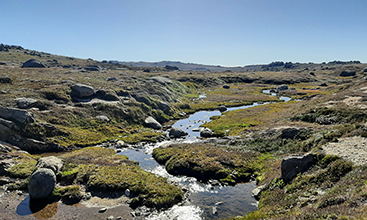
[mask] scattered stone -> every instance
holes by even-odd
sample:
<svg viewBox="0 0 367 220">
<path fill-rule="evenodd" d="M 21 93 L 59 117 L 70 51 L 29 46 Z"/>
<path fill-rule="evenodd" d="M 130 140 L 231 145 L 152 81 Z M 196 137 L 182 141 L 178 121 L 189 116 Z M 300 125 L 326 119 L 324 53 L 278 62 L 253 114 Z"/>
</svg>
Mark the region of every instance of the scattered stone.
<svg viewBox="0 0 367 220">
<path fill-rule="evenodd" d="M 174 138 L 180 138 L 180 137 L 188 135 L 188 133 L 179 128 L 173 127 L 169 132 L 169 137 Z"/>
<path fill-rule="evenodd" d="M 363 72 L 366 73 L 367 73 L 367 67 L 365 68 L 364 68 Z"/>
<path fill-rule="evenodd" d="M 299 155 L 294 155 L 288 156 L 284 158 L 281 164 L 281 178 L 287 183 L 289 182 L 300 173 L 307 171 L 314 163 L 314 155 L 310 153 L 311 154 Z"/>
<path fill-rule="evenodd" d="M 96 65 L 90 65 L 84 68 L 84 69 L 88 71 L 100 71 L 101 69 L 101 67 Z"/>
<path fill-rule="evenodd" d="M 13 108 L 0 107 L 0 118 L 2 118 L 13 121 L 17 122 L 25 126 L 27 124 L 35 122 L 35 116 L 31 113 L 25 110 L 24 110 Z"/>
<path fill-rule="evenodd" d="M 154 129 L 161 129 L 162 127 L 162 125 L 152 117 L 150 116 L 146 118 L 145 121 L 146 125 Z"/>
<path fill-rule="evenodd" d="M 212 210 L 213 215 L 215 215 L 219 212 L 217 212 L 217 208 L 218 207 L 214 206 L 213 205 Z"/>
<path fill-rule="evenodd" d="M 260 199 L 260 196 L 262 192 L 266 189 L 267 189 L 267 185 L 265 184 L 260 186 L 259 186 L 252 191 L 252 193 L 255 199 L 258 200 Z"/>
<path fill-rule="evenodd" d="M 143 72 L 150 73 L 151 72 L 150 69 L 144 69 Z"/>
<path fill-rule="evenodd" d="M 39 159 L 36 165 L 37 168 L 45 168 L 50 169 L 57 175 L 60 171 L 63 165 L 63 161 L 61 159 L 54 156 L 50 156 L 48 157 L 43 157 Z"/>
<path fill-rule="evenodd" d="M 315 73 L 313 72 L 309 72 L 310 75 L 315 76 Z"/>
<path fill-rule="evenodd" d="M 296 89 L 293 87 L 289 87 L 289 90 L 295 91 Z"/>
<path fill-rule="evenodd" d="M 204 128 L 203 127 L 199 127 L 197 128 L 193 128 L 192 131 L 195 132 L 200 132 L 204 130 Z"/>
<path fill-rule="evenodd" d="M 71 95 L 76 97 L 79 98 L 84 98 L 88 97 L 93 96 L 95 92 L 93 87 L 87 85 L 81 84 L 77 84 L 72 86 L 71 87 L 72 91 Z"/>
<path fill-rule="evenodd" d="M 114 216 L 110 216 L 106 219 L 109 220 L 113 220 L 114 218 Z"/>
<path fill-rule="evenodd" d="M 15 181 L 10 179 L 10 178 L 2 176 L 1 178 L 0 176 L 0 186 L 1 186 L 11 183 L 15 182 Z"/>
<path fill-rule="evenodd" d="M 18 107 L 19 108 L 24 109 L 28 109 L 34 107 L 36 105 L 37 101 L 36 99 L 30 98 L 20 97 L 22 98 L 16 98 L 15 100 Z"/>
<path fill-rule="evenodd" d="M 338 75 L 341 77 L 346 77 L 353 76 L 357 73 L 355 71 L 349 70 L 345 70 L 343 71 Z"/>
<path fill-rule="evenodd" d="M 184 112 L 179 112 L 179 116 L 181 117 L 185 117 L 187 114 Z"/>
<path fill-rule="evenodd" d="M 230 86 L 228 85 L 223 85 L 223 88 L 226 89 L 230 89 Z"/>
<path fill-rule="evenodd" d="M 97 212 L 102 213 L 103 213 L 107 211 L 107 208 L 102 208 Z"/>
<path fill-rule="evenodd" d="M 0 62 L 0 65 L 8 65 L 4 62 Z"/>
<path fill-rule="evenodd" d="M 117 81 L 119 80 L 115 77 L 109 77 L 105 80 L 110 81 Z"/>
<path fill-rule="evenodd" d="M 327 83 L 323 83 L 319 85 L 325 87 L 328 86 Z"/>
<path fill-rule="evenodd" d="M 296 136 L 300 131 L 300 129 L 298 128 L 292 127 L 290 128 L 286 128 L 281 131 L 281 133 L 280 137 L 286 139 L 294 139 Z"/>
<path fill-rule="evenodd" d="M 115 219 L 117 220 L 121 220 L 124 219 L 120 216 L 119 216 Z"/>
<path fill-rule="evenodd" d="M 48 197 L 54 189 L 56 185 L 56 177 L 55 173 L 51 170 L 46 168 L 41 168 L 32 174 L 29 180 L 28 187 L 29 194 L 32 200 L 33 199 L 42 199 Z"/>
<path fill-rule="evenodd" d="M 224 204 L 225 203 L 221 201 L 214 204 L 216 206 Z"/>
<path fill-rule="evenodd" d="M 200 132 L 200 136 L 203 137 L 211 137 L 214 133 L 211 129 L 207 128 L 205 128 L 201 131 Z"/>
<path fill-rule="evenodd" d="M 110 120 L 107 116 L 103 115 L 98 115 L 100 116 L 96 116 L 96 118 L 105 122 L 109 122 Z"/>
<path fill-rule="evenodd" d="M 228 109 L 223 105 L 222 105 L 218 107 L 218 108 L 220 112 L 224 112 Z"/>
<path fill-rule="evenodd" d="M 281 91 L 288 90 L 288 86 L 283 84 L 283 85 L 278 86 L 277 89 L 279 91 Z"/>
<path fill-rule="evenodd" d="M 131 193 L 129 189 L 126 189 L 125 192 L 124 192 L 127 197 L 130 197 Z"/>
<path fill-rule="evenodd" d="M 22 68 L 45 68 L 45 65 L 43 64 L 39 61 L 35 59 L 31 59 L 23 63 Z"/>
<path fill-rule="evenodd" d="M 3 84 L 11 84 L 12 83 L 12 79 L 10 77 L 6 76 L 0 76 L 0 83 Z"/>
</svg>

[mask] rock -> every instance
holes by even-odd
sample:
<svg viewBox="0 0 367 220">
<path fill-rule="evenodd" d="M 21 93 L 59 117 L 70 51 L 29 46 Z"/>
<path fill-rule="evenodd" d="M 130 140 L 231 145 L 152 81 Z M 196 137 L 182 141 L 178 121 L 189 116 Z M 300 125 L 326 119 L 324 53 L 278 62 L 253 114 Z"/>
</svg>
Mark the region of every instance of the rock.
<svg viewBox="0 0 367 220">
<path fill-rule="evenodd" d="M 154 129 L 161 129 L 162 127 L 162 125 L 152 117 L 150 116 L 146 118 L 145 121 L 146 125 Z"/>
<path fill-rule="evenodd" d="M 32 174 L 29 180 L 28 187 L 29 194 L 32 200 L 33 199 L 42 199 L 48 197 L 54 189 L 56 185 L 56 177 L 55 173 L 51 170 L 46 168 L 41 168 Z"/>
<path fill-rule="evenodd" d="M 143 72 L 151 73 L 149 72 L 151 72 L 150 69 L 144 69 Z"/>
<path fill-rule="evenodd" d="M 200 131 L 200 136 L 203 137 L 211 137 L 214 133 L 211 129 L 207 128 L 204 128 L 204 129 Z"/>
<path fill-rule="evenodd" d="M 216 215 L 217 213 L 217 208 L 218 207 L 214 206 L 213 205 L 212 210 L 213 215 Z"/>
<path fill-rule="evenodd" d="M 103 213 L 107 211 L 107 208 L 102 208 L 97 212 L 102 213 Z"/>
<path fill-rule="evenodd" d="M 96 65 L 90 65 L 84 68 L 84 69 L 88 71 L 100 71 L 101 69 L 101 67 Z"/>
<path fill-rule="evenodd" d="M 223 85 L 223 88 L 226 89 L 230 89 L 230 86 L 228 85 Z"/>
<path fill-rule="evenodd" d="M 31 113 L 25 110 L 18 109 L 12 108 L 0 107 L 0 118 L 2 118 L 16 122 L 17 122 L 23 125 L 24 126 L 30 123 L 36 122 L 35 121 L 35 116 Z"/>
<path fill-rule="evenodd" d="M 20 97 L 22 98 L 16 98 L 15 100 L 18 107 L 18 108 L 25 109 L 31 108 L 35 106 L 37 102 L 37 100 L 36 99 L 30 98 Z"/>
<path fill-rule="evenodd" d="M 0 65 L 8 65 L 4 62 L 0 62 Z"/>
<path fill-rule="evenodd" d="M 119 80 L 115 77 L 109 77 L 105 80 L 110 81 L 117 81 Z"/>
<path fill-rule="evenodd" d="M 179 116 L 181 117 L 185 117 L 187 114 L 184 112 L 179 112 Z"/>
<path fill-rule="evenodd" d="M 2 186 L 10 183 L 14 183 L 16 181 L 13 179 L 11 179 L 7 177 L 0 177 L 0 186 Z"/>
<path fill-rule="evenodd" d="M 0 142 L 0 153 L 7 153 L 12 151 L 13 150 L 19 149 L 20 148 L 14 147 L 10 147 L 4 144 L 1 144 Z"/>
<path fill-rule="evenodd" d="M 172 80 L 169 79 L 165 77 L 159 76 L 154 76 L 156 77 L 151 77 L 150 79 L 160 84 L 165 85 L 174 83 L 172 81 Z"/>
<path fill-rule="evenodd" d="M 288 90 L 288 86 L 283 84 L 283 85 L 278 86 L 277 89 L 279 91 L 281 91 Z"/>
<path fill-rule="evenodd" d="M 87 85 L 81 84 L 77 84 L 72 86 L 71 87 L 72 90 L 71 95 L 76 97 L 79 98 L 86 98 L 94 95 L 95 92 L 93 87 Z"/>
<path fill-rule="evenodd" d="M 295 91 L 296 89 L 293 87 L 289 87 L 289 90 Z"/>
<path fill-rule="evenodd" d="M 200 132 L 204 130 L 204 128 L 203 127 L 199 127 L 197 128 L 193 128 L 192 131 L 195 132 Z"/>
<path fill-rule="evenodd" d="M 101 89 L 96 92 L 97 97 L 104 100 L 111 101 L 118 101 L 119 99 L 119 98 L 115 91 L 110 89 L 104 90 L 106 89 Z"/>
<path fill-rule="evenodd" d="M 188 133 L 179 128 L 174 127 L 170 129 L 169 133 L 169 137 L 174 138 L 180 138 L 180 137 L 188 135 Z"/>
<path fill-rule="evenodd" d="M 222 105 L 218 107 L 218 109 L 220 112 L 224 112 L 228 109 L 224 106 Z"/>
<path fill-rule="evenodd" d="M 107 116 L 103 115 L 98 115 L 100 116 L 96 116 L 96 118 L 105 122 L 109 122 L 110 120 Z"/>
<path fill-rule="evenodd" d="M 30 153 L 37 153 L 54 152 L 58 152 L 66 150 L 66 148 L 60 145 L 53 143 L 48 143 L 29 138 L 24 138 L 20 137 L 19 136 L 20 140 L 13 144 L 19 146 L 19 148 Z"/>
<path fill-rule="evenodd" d="M 8 169 L 14 165 L 14 163 L 12 159 L 5 157 L 1 157 L 1 154 L 0 157 L 0 176 L 2 176 L 6 174 Z"/>
<path fill-rule="evenodd" d="M 125 192 L 124 192 L 127 197 L 130 197 L 131 193 L 129 189 L 126 189 Z"/>
<path fill-rule="evenodd" d="M 35 59 L 31 59 L 23 63 L 22 68 L 45 68 L 45 65 L 43 64 L 39 61 Z"/>
<path fill-rule="evenodd" d="M 281 178 L 287 183 L 289 182 L 300 173 L 307 171 L 314 163 L 314 154 L 309 153 L 311 154 L 299 155 L 293 155 L 285 157 L 282 161 L 281 166 Z"/>
<path fill-rule="evenodd" d="M 349 70 L 345 70 L 343 71 L 338 75 L 341 77 L 346 77 L 353 76 L 357 73 L 355 71 Z"/>
<path fill-rule="evenodd" d="M 111 216 L 107 217 L 107 220 L 113 220 L 114 218 L 114 216 Z"/>
<path fill-rule="evenodd" d="M 259 186 L 252 191 L 252 193 L 255 199 L 258 200 L 260 199 L 260 196 L 263 190 L 264 192 L 265 188 L 266 190 L 268 186 L 265 184 L 260 186 Z"/>
<path fill-rule="evenodd" d="M 300 129 L 293 127 L 289 128 L 286 128 L 281 131 L 281 133 L 280 137 L 286 139 L 294 139 L 296 135 L 300 132 Z"/>
<path fill-rule="evenodd" d="M 323 83 L 319 85 L 325 87 L 328 86 L 327 83 Z"/>
<path fill-rule="evenodd" d="M 124 218 L 120 216 L 118 216 L 117 218 L 116 216 L 116 220 L 122 220 Z"/>
<path fill-rule="evenodd" d="M 310 75 L 315 76 L 315 73 L 313 72 L 309 72 Z"/>
<path fill-rule="evenodd" d="M 366 73 L 367 71 L 367 67 L 365 68 L 364 68 L 363 72 Z"/>
<path fill-rule="evenodd" d="M 43 157 L 39 159 L 36 165 L 37 168 L 44 168 L 51 169 L 55 174 L 56 175 L 59 173 L 63 165 L 63 161 L 61 159 L 54 156 L 51 156 L 47 157 Z"/>
<path fill-rule="evenodd" d="M 11 84 L 12 83 L 12 79 L 10 77 L 6 76 L 0 76 L 0 83 L 3 84 Z"/>
</svg>

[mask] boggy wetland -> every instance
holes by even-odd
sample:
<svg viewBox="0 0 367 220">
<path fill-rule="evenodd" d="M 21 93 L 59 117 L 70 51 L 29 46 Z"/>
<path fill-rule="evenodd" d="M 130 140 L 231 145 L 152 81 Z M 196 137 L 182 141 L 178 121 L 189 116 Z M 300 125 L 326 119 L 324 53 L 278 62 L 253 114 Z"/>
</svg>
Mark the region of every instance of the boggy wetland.
<svg viewBox="0 0 367 220">
<path fill-rule="evenodd" d="M 0 219 L 297 219 L 367 219 L 367 213 L 367 83 L 367 65 L 356 61 L 335 61 L 321 64 L 280 62 L 241 68 L 222 68 L 220 72 L 206 71 L 183 71 L 174 66 L 158 67 L 138 67 L 112 62 L 61 56 L 25 49 L 19 46 L 1 45 L 0 57 Z"/>
</svg>

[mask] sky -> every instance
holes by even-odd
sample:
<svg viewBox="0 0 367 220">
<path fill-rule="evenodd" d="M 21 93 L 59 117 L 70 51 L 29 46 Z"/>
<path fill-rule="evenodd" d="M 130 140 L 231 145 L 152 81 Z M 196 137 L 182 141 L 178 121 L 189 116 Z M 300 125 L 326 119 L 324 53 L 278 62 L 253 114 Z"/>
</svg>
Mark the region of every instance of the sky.
<svg viewBox="0 0 367 220">
<path fill-rule="evenodd" d="M 0 0 L 0 43 L 23 46 L 24 48 L 61 55 L 99 60 L 139 61 L 156 62 L 164 60 L 227 66 L 241 66 L 255 64 L 266 64 L 274 61 L 309 62 L 321 63 L 336 60 L 358 60 L 367 64 L 367 0 L 361 0 L 163 0 L 16 0 Z"/>
</svg>

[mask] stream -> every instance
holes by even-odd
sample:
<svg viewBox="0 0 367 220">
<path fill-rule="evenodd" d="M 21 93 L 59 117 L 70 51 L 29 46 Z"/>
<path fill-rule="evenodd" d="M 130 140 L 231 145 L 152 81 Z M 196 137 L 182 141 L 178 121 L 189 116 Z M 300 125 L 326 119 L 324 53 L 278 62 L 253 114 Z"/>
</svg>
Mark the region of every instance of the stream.
<svg viewBox="0 0 367 220">
<path fill-rule="evenodd" d="M 141 148 L 133 149 L 126 149 L 118 154 L 129 156 L 129 160 L 138 161 L 141 168 L 154 174 L 160 176 L 167 178 L 171 182 L 184 186 L 189 190 L 190 194 L 187 200 L 182 205 L 176 205 L 169 209 L 160 213 L 153 213 L 146 219 L 156 220 L 167 219 L 180 219 L 184 220 L 193 219 L 218 219 L 229 218 L 233 216 L 243 216 L 250 212 L 254 211 L 258 209 L 258 202 L 252 197 L 252 190 L 256 188 L 255 182 L 244 183 L 233 186 L 220 186 L 209 183 L 204 183 L 197 181 L 195 177 L 179 176 L 174 176 L 169 174 L 162 165 L 158 164 L 152 157 L 153 149 L 165 144 L 177 142 L 186 143 L 200 142 L 200 132 L 197 131 L 200 126 L 210 121 L 211 116 L 218 116 L 222 114 L 219 110 L 214 111 L 200 111 L 193 114 L 188 117 L 178 121 L 171 126 L 181 128 L 189 134 L 184 138 L 173 141 L 165 141 L 155 144 L 147 145 Z M 269 104 L 269 101 L 264 103 L 254 103 L 251 105 L 227 108 L 227 111 L 231 111 Z M 280 100 L 288 101 L 292 98 L 284 97 L 279 97 Z M 272 95 L 268 89 L 262 92 Z"/>
</svg>

